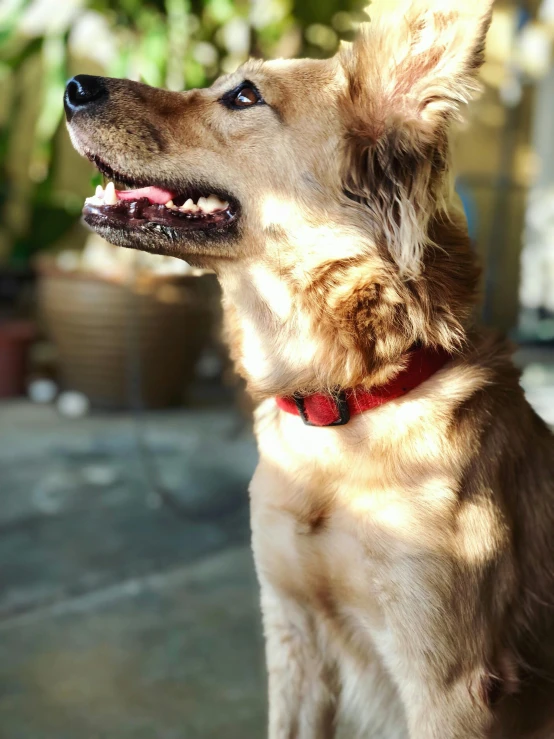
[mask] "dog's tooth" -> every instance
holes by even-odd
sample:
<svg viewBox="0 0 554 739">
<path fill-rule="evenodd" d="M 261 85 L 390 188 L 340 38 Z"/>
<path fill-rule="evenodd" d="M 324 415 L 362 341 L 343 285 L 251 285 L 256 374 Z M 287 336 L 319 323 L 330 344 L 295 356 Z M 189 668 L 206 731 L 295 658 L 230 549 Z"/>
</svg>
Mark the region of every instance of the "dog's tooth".
<svg viewBox="0 0 554 739">
<path fill-rule="evenodd" d="M 95 195 L 85 199 L 85 204 L 90 205 L 95 205 L 100 206 L 105 204 L 103 199 Z"/>
<path fill-rule="evenodd" d="M 204 205 L 203 210 L 208 213 L 212 213 L 219 210 L 225 210 L 229 205 L 227 201 L 223 201 L 218 198 L 215 194 L 211 194 L 206 200 Z"/>
<path fill-rule="evenodd" d="M 207 203 L 207 199 L 204 197 L 200 197 L 198 200 L 197 204 L 198 208 L 204 212 L 208 212 L 207 208 L 209 207 Z"/>
<path fill-rule="evenodd" d="M 96 198 L 103 198 L 104 196 L 104 190 L 102 186 L 100 185 L 99 184 L 96 188 L 95 195 Z"/>
<path fill-rule="evenodd" d="M 211 213 L 219 209 L 219 200 L 214 196 L 210 195 L 205 201 L 203 205 L 203 210 L 207 213 Z"/>
<path fill-rule="evenodd" d="M 165 207 L 169 209 L 176 209 L 176 207 L 171 199 L 166 204 L 165 202 Z"/>
<path fill-rule="evenodd" d="M 190 213 L 194 213 L 198 212 L 199 208 L 198 207 L 190 197 L 181 207 L 180 210 L 183 212 Z"/>
<path fill-rule="evenodd" d="M 116 195 L 114 183 L 110 181 L 105 188 L 104 199 L 105 204 L 109 205 L 113 205 L 117 204 L 118 200 Z"/>
</svg>

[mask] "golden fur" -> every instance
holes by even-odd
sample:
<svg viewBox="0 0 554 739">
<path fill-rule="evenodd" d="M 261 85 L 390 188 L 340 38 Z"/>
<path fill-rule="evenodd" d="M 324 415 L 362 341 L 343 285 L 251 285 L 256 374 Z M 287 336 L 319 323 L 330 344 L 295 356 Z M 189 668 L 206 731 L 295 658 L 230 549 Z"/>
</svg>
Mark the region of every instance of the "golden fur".
<svg viewBox="0 0 554 739">
<path fill-rule="evenodd" d="M 449 156 L 452 127 L 475 92 L 491 10 L 489 0 L 379 0 L 370 6 L 371 22 L 330 61 L 252 61 L 207 89 L 173 94 L 126 81 L 109 80 L 110 104 L 72 121 L 70 130 L 77 149 L 98 155 L 131 178 L 156 182 L 206 181 L 234 195 L 241 204 L 240 226 L 227 236 L 173 241 L 111 233 L 113 242 L 173 254 L 215 270 L 223 287 L 228 335 L 236 365 L 260 405 L 255 417 L 260 461 L 251 485 L 252 534 L 267 644 L 270 739 L 331 739 L 341 718 L 352 721 L 351 735 L 395 739 L 547 739 L 554 736 L 554 440 L 524 399 L 505 342 L 488 337 L 471 323 L 479 271 L 452 191 Z M 314 429 L 276 408 L 274 396 L 384 383 L 398 372 L 413 345 L 443 347 L 454 355 L 450 364 L 408 395 L 357 417 L 344 427 Z M 254 82 L 268 104 L 237 112 L 217 104 L 222 94 L 245 79 Z"/>
</svg>

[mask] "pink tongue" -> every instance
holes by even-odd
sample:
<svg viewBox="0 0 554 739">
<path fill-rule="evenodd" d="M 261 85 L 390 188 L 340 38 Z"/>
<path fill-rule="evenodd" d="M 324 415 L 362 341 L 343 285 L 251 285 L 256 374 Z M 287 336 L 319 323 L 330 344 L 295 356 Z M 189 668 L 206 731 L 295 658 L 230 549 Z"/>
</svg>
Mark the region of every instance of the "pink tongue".
<svg viewBox="0 0 554 739">
<path fill-rule="evenodd" d="M 173 192 L 152 186 L 134 190 L 116 191 L 117 198 L 120 200 L 136 201 L 142 198 L 147 198 L 151 203 L 163 205 L 174 198 L 176 196 Z"/>
</svg>

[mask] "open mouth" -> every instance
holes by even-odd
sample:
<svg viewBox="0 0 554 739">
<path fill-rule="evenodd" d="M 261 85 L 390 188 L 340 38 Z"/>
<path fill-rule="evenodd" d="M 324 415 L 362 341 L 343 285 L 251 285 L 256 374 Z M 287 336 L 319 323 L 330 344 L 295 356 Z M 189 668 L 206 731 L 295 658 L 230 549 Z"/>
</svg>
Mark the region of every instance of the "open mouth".
<svg viewBox="0 0 554 739">
<path fill-rule="evenodd" d="M 221 228 L 230 224 L 234 219 L 234 213 L 228 200 L 224 200 L 214 193 L 202 196 L 198 190 L 194 192 L 177 193 L 154 186 L 150 186 L 134 190 L 116 190 L 114 183 L 110 181 L 105 189 L 99 185 L 94 196 L 86 199 L 84 210 L 85 216 L 94 215 L 106 218 L 114 224 L 120 222 L 128 227 L 143 226 L 146 222 L 156 225 L 188 229 L 200 229 Z"/>
<path fill-rule="evenodd" d="M 214 193 L 203 194 L 196 188 L 180 193 L 152 186 L 131 190 L 116 190 L 114 183 L 110 181 L 105 189 L 99 185 L 94 196 L 86 199 L 84 209 L 85 218 L 89 216 L 103 218 L 110 222 L 110 226 L 122 225 L 130 228 L 143 226 L 147 223 L 164 227 L 189 230 L 223 228 L 231 224 L 235 219 L 235 213 L 229 201 Z"/>
<path fill-rule="evenodd" d="M 198 185 L 187 185 L 180 189 L 156 185 L 136 186 L 143 185 L 115 173 L 95 156 L 93 160 L 100 171 L 118 181 L 118 190 L 111 179 L 105 188 L 99 185 L 94 195 L 86 199 L 83 211 L 85 221 L 91 226 L 114 243 L 120 243 L 120 238 L 114 239 L 115 233 L 126 234 L 143 240 L 148 237 L 158 237 L 174 245 L 181 240 L 210 235 L 216 237 L 224 235 L 237 222 L 240 208 L 237 200 L 223 191 Z"/>
</svg>

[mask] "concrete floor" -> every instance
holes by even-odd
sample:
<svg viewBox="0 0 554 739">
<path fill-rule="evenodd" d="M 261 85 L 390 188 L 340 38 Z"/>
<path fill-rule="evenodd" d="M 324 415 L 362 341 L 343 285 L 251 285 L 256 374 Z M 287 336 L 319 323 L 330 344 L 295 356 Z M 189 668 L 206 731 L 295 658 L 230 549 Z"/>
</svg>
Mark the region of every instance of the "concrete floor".
<svg viewBox="0 0 554 739">
<path fill-rule="evenodd" d="M 237 434 L 237 417 L 231 410 L 149 413 L 143 434 L 150 452 L 146 461 L 137 451 L 134 421 L 127 415 L 94 415 L 76 422 L 61 418 L 54 409 L 21 402 L 4 403 L 0 410 L 0 466 L 2 503 L 0 513 L 0 739 L 240 739 L 263 736 L 265 721 L 265 689 L 257 590 L 248 541 L 247 484 L 256 461 L 255 447 L 249 432 Z M 163 505 L 152 490 L 157 484 L 172 492 L 178 504 L 177 512 Z"/>
<path fill-rule="evenodd" d="M 261 739 L 265 734 L 265 680 L 257 590 L 248 541 L 247 484 L 256 462 L 255 444 L 248 431 L 238 431 L 238 415 L 229 407 L 147 414 L 138 427 L 129 414 L 94 415 L 75 421 L 62 418 L 54 409 L 17 401 L 0 406 L 0 739 Z M 554 424 L 554 353 L 522 352 L 517 359 L 525 369 L 523 384 L 535 407 Z M 171 491 L 173 507 L 164 506 L 155 490 Z"/>
</svg>

